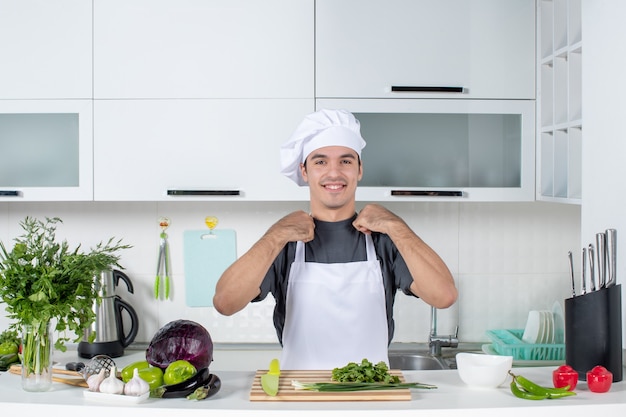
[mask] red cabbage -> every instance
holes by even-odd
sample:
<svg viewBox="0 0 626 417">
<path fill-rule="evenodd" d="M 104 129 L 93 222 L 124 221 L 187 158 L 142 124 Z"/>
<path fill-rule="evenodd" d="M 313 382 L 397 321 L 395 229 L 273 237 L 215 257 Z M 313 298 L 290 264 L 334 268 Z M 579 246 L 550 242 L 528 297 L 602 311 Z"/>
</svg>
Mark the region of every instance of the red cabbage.
<svg viewBox="0 0 626 417">
<path fill-rule="evenodd" d="M 195 322 L 188 320 L 176 320 L 166 324 L 155 334 L 146 351 L 146 358 L 147 362 L 156 367 L 164 369 L 171 363 L 177 360 L 186 360 L 196 367 L 198 370 L 209 366 L 212 360 L 213 354 L 213 344 L 209 332 L 201 325 Z"/>
</svg>

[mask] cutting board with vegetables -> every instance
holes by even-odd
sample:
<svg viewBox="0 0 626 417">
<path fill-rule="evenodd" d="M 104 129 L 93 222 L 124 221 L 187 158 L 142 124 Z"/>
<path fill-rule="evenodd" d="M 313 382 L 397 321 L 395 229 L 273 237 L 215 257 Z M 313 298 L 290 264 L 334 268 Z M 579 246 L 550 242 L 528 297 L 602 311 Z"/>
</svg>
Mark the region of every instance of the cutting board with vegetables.
<svg viewBox="0 0 626 417">
<path fill-rule="evenodd" d="M 297 390 L 292 384 L 292 380 L 296 380 L 303 383 L 320 382 L 330 382 L 332 371 L 328 370 L 311 371 L 309 370 L 281 370 L 280 374 L 279 389 L 277 396 L 270 396 L 265 393 L 261 386 L 261 376 L 267 372 L 267 370 L 257 370 L 253 380 L 249 398 L 252 401 L 284 402 L 293 401 L 317 401 L 321 402 L 328 401 L 411 401 L 411 391 L 407 388 L 391 390 L 371 391 L 333 392 L 320 392 L 304 390 Z M 406 381 L 400 370 L 389 370 L 390 375 L 398 375 L 401 382 Z"/>
<path fill-rule="evenodd" d="M 211 307 L 216 283 L 221 275 L 236 259 L 236 231 L 227 229 L 216 229 L 211 231 L 206 230 L 189 230 L 184 232 L 184 263 L 186 304 L 191 307 Z"/>
</svg>

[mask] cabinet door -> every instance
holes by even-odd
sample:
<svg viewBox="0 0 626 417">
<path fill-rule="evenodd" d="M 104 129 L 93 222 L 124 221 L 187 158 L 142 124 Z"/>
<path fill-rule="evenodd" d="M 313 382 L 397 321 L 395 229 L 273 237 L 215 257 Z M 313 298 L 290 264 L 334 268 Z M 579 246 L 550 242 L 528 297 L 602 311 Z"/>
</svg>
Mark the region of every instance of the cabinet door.
<svg viewBox="0 0 626 417">
<path fill-rule="evenodd" d="M 0 98 L 7 99 L 90 98 L 92 93 L 92 6 L 90 1 L 78 0 L 57 0 L 53 1 L 37 0 L 0 0 Z"/>
<path fill-rule="evenodd" d="M 94 0 L 94 93 L 96 98 L 298 98 L 313 97 L 314 67 L 314 8 L 311 0 Z"/>
<path fill-rule="evenodd" d="M 535 5 L 533 0 L 317 0 L 316 5 L 316 97 L 358 98 L 373 97 L 492 98 L 535 99 Z M 427 87 L 462 87 L 462 92 L 431 92 L 391 91 L 394 87 Z"/>
<path fill-rule="evenodd" d="M 158 201 L 180 201 L 203 200 L 221 201 L 256 200 L 299 200 L 308 198 L 308 189 L 298 187 L 280 173 L 279 149 L 305 115 L 313 111 L 313 100 L 267 100 L 226 99 L 222 100 L 96 100 L 94 105 L 95 165 L 95 200 Z"/>
<path fill-rule="evenodd" d="M 356 194 L 359 201 L 533 201 L 535 189 L 534 140 L 535 100 L 447 100 L 331 99 L 317 100 L 317 108 L 343 108 L 353 112 L 360 122 L 361 132 L 367 144 L 362 153 L 364 172 Z"/>
<path fill-rule="evenodd" d="M 87 201 L 93 199 L 92 120 L 92 100 L 0 100 L 0 155 L 2 159 L 0 166 L 0 201 L 67 201 L 78 200 Z"/>
</svg>

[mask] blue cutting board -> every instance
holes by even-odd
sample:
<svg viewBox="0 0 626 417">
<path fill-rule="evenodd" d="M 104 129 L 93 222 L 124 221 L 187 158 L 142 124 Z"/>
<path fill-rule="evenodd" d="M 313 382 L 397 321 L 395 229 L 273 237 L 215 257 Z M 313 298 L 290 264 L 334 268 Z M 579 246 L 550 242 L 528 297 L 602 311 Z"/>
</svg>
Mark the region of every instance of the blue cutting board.
<svg viewBox="0 0 626 417">
<path fill-rule="evenodd" d="M 186 304 L 191 307 L 211 307 L 216 284 L 221 275 L 236 259 L 236 234 L 234 230 L 222 229 L 214 229 L 211 234 L 206 230 L 192 230 L 184 231 L 184 263 Z"/>
</svg>

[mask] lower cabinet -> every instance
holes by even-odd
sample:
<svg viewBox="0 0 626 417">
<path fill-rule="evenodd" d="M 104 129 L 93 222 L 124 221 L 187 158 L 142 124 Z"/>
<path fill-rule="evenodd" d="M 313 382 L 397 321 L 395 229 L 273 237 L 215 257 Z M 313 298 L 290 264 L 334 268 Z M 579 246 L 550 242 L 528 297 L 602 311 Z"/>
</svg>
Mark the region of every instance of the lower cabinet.
<svg viewBox="0 0 626 417">
<path fill-rule="evenodd" d="M 280 145 L 287 140 L 304 115 L 314 111 L 314 99 L 261 99 L 179 100 L 94 100 L 94 200 L 99 201 L 190 201 L 203 200 L 220 201 L 307 200 L 309 188 L 299 187 L 280 174 Z"/>
</svg>

